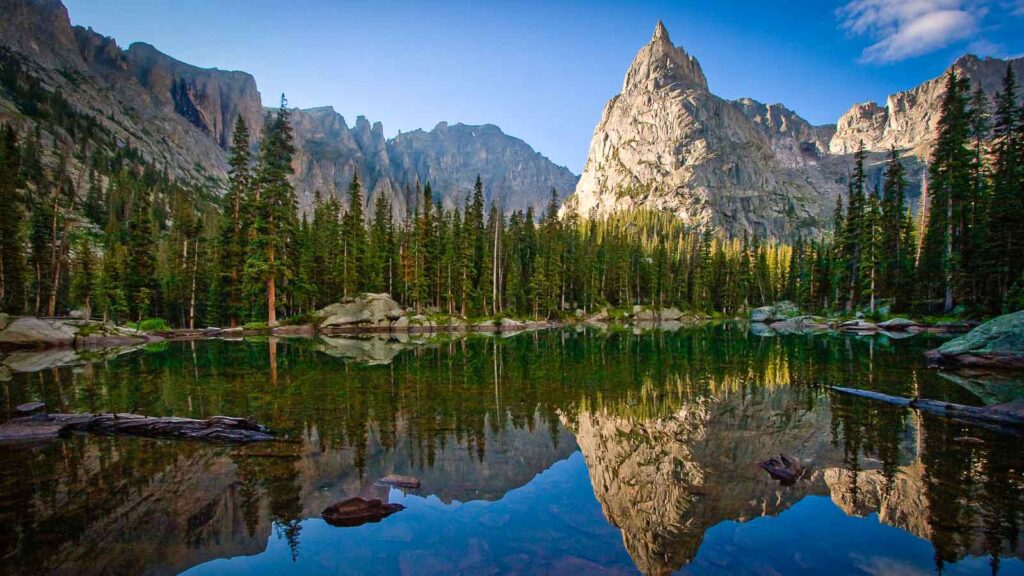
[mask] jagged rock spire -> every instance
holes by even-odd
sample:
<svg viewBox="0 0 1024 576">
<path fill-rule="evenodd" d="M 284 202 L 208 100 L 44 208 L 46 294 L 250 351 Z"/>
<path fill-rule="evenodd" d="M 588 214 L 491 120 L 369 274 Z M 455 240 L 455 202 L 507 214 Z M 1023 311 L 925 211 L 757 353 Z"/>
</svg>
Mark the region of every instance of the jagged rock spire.
<svg viewBox="0 0 1024 576">
<path fill-rule="evenodd" d="M 666 42 L 671 43 L 668 32 L 661 20 L 659 20 L 652 36 L 651 42 L 662 41 Z"/>
<path fill-rule="evenodd" d="M 672 44 L 669 34 L 662 21 L 658 20 L 650 42 L 639 51 L 626 75 L 622 92 L 632 89 L 655 90 L 670 86 L 676 89 L 688 90 L 690 89 L 707 90 L 707 83 L 699 63 L 682 48 Z"/>
</svg>

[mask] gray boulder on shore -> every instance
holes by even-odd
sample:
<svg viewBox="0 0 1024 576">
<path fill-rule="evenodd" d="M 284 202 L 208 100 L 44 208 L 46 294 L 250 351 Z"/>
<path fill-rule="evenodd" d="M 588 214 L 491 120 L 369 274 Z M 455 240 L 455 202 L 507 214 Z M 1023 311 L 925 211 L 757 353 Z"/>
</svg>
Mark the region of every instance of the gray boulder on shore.
<svg viewBox="0 0 1024 576">
<path fill-rule="evenodd" d="M 1024 369 L 1024 310 L 995 318 L 981 325 L 964 335 L 949 341 L 938 348 L 926 353 L 930 365 L 945 367 L 976 367 Z"/>
</svg>

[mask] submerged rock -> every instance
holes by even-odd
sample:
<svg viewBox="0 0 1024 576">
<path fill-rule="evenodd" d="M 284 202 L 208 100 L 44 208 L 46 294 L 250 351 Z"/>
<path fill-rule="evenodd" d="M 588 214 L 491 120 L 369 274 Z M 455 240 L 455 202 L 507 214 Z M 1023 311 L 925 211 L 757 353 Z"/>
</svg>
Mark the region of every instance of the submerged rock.
<svg viewBox="0 0 1024 576">
<path fill-rule="evenodd" d="M 976 367 L 1024 369 L 1024 310 L 1001 316 L 983 324 L 966 334 L 954 339 L 927 353 L 929 364 L 933 366 L 952 367 Z"/>
<path fill-rule="evenodd" d="M 784 485 L 790 485 L 794 483 L 805 475 L 805 470 L 802 464 L 794 458 L 785 454 L 780 454 L 779 458 L 772 457 L 759 463 L 759 466 L 766 471 L 775 479 L 780 481 Z"/>
<path fill-rule="evenodd" d="M 378 480 L 379 484 L 401 488 L 411 489 L 415 489 L 419 488 L 421 483 L 418 478 L 411 476 L 398 475 L 394 474 L 390 474 Z"/>
<path fill-rule="evenodd" d="M 363 498 L 354 497 L 329 506 L 320 514 L 328 524 L 339 527 L 353 527 L 368 523 L 378 522 L 391 515 L 406 508 L 399 504 L 389 503 L 385 504 L 379 499 L 364 500 Z"/>
</svg>

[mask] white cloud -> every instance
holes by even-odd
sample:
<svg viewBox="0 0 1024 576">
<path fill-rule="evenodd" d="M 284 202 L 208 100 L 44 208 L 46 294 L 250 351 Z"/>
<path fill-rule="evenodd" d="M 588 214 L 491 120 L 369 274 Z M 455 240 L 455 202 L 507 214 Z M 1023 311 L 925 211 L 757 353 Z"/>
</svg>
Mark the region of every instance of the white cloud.
<svg viewBox="0 0 1024 576">
<path fill-rule="evenodd" d="M 954 42 L 974 37 L 978 32 L 981 20 L 987 12 L 982 0 L 852 0 L 837 11 L 841 27 L 853 35 L 870 37 L 876 42 L 864 50 L 861 57 L 862 61 L 874 63 L 893 62 L 928 53 L 944 47 Z"/>
</svg>

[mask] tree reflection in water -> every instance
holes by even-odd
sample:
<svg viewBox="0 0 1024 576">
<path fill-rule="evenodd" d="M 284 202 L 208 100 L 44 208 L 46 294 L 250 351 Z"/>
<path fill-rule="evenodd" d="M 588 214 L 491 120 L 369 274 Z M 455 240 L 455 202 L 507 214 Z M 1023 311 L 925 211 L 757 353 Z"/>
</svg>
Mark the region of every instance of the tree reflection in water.
<svg viewBox="0 0 1024 576">
<path fill-rule="evenodd" d="M 862 399 L 829 395 L 821 384 L 865 387 L 903 396 L 918 394 L 965 403 L 980 401 L 965 389 L 922 368 L 921 352 L 935 341 L 830 336 L 752 337 L 742 324 L 719 324 L 644 334 L 556 331 L 497 337 L 440 338 L 407 342 L 344 339 L 166 343 L 95 363 L 14 374 L 0 399 L 6 407 L 37 398 L 63 411 L 136 410 L 145 414 L 202 417 L 223 414 L 251 417 L 270 426 L 287 441 L 242 447 L 79 436 L 39 446 L 0 446 L 0 557 L 11 572 L 105 573 L 176 572 L 215 558 L 261 553 L 272 534 L 286 542 L 291 555 L 301 557 L 304 522 L 332 502 L 353 496 L 389 497 L 374 481 L 387 473 L 415 475 L 440 502 L 496 501 L 580 449 L 597 503 L 607 521 L 621 530 L 621 542 L 639 570 L 650 574 L 673 571 L 693 561 L 708 530 L 723 522 L 779 514 L 810 494 L 826 495 L 848 515 L 878 514 L 880 520 L 933 543 L 936 569 L 969 556 L 988 555 L 993 565 L 1024 555 L 1019 536 L 1022 498 L 1021 461 L 1015 441 Z M 781 488 L 755 466 L 758 460 L 783 450 L 810 461 L 812 477 L 791 488 Z M 983 444 L 963 442 L 963 436 L 981 437 Z M 552 506 L 565 496 L 551 493 Z"/>
</svg>

